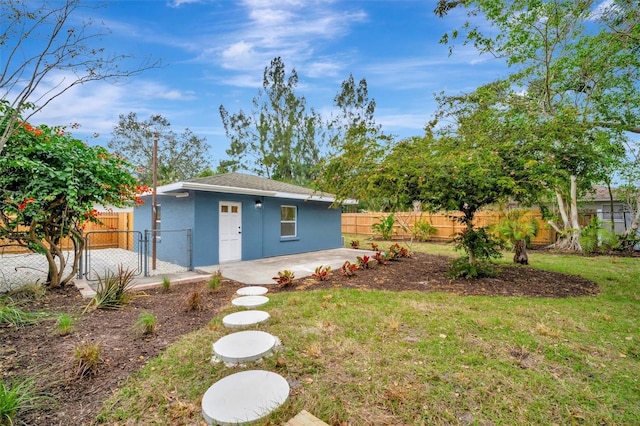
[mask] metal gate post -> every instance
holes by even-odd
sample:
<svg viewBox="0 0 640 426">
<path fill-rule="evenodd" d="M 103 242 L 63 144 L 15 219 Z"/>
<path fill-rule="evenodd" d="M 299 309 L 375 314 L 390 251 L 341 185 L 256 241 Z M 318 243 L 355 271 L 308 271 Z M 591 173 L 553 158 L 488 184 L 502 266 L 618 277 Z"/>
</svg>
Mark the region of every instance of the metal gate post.
<svg viewBox="0 0 640 426">
<path fill-rule="evenodd" d="M 86 253 L 88 241 L 86 234 L 83 238 L 85 243 L 84 245 L 84 249 L 80 252 L 80 254 L 77 278 L 82 279 L 84 275 L 85 266 L 84 264 L 87 253 Z M 84 256 L 83 254 L 84 251 Z"/>
<path fill-rule="evenodd" d="M 186 228 L 187 240 L 188 262 L 188 269 L 189 271 L 193 271 L 193 246 L 192 229 L 188 228 L 187 230 Z"/>
<path fill-rule="evenodd" d="M 149 276 L 148 265 L 148 254 L 149 249 L 148 244 L 149 240 L 148 235 L 149 231 L 145 229 L 144 234 L 144 239 L 142 240 L 144 256 L 143 260 L 143 264 L 144 276 Z"/>
</svg>

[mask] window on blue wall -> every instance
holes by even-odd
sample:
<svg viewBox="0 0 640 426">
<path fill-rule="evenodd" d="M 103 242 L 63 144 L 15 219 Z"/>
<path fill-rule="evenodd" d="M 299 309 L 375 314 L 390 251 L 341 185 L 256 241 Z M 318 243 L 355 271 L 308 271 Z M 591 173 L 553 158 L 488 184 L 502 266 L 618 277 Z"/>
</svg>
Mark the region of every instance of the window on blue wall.
<svg viewBox="0 0 640 426">
<path fill-rule="evenodd" d="M 290 206 L 282 205 L 281 208 L 281 237 L 295 237 L 297 229 L 297 208 L 294 206 Z"/>
</svg>

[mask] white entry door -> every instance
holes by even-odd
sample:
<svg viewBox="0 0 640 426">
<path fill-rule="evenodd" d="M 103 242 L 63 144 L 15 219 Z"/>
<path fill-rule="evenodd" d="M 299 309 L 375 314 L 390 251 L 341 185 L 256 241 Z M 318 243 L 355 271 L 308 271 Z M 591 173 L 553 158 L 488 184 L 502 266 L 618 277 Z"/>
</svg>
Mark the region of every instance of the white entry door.
<svg viewBox="0 0 640 426">
<path fill-rule="evenodd" d="M 221 201 L 219 204 L 219 263 L 223 262 L 238 261 L 242 259 L 242 226 L 241 203 L 237 202 L 227 202 Z"/>
</svg>

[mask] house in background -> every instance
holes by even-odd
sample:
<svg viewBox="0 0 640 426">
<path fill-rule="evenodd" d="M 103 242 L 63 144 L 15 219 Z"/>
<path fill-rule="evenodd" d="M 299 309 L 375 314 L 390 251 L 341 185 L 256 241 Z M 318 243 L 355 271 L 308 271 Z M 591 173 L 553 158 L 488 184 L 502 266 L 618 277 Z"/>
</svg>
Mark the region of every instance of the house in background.
<svg viewBox="0 0 640 426">
<path fill-rule="evenodd" d="M 611 223 L 612 213 L 615 226 L 614 230 L 616 234 L 623 234 L 630 226 L 633 218 L 633 214 L 622 196 L 620 196 L 616 188 L 611 189 L 612 193 L 610 196 L 609 189 L 605 186 L 599 185 L 595 185 L 592 190 L 581 200 L 580 210 L 583 214 L 590 215 L 596 215 L 600 220 L 606 224 Z M 613 214 L 611 206 L 611 195 L 613 198 Z"/>
<path fill-rule="evenodd" d="M 342 247 L 341 224 L 341 209 L 330 207 L 335 200 L 332 195 L 316 193 L 310 189 L 255 176 L 237 173 L 229 173 L 168 184 L 157 188 L 158 221 L 156 227 L 159 231 L 156 244 L 158 259 L 181 263 L 183 250 L 192 250 L 189 260 L 193 264 L 181 266 L 201 267 L 242 260 L 251 260 L 268 257 L 338 248 Z M 141 232 L 151 229 L 152 195 L 146 195 L 144 204 L 136 208 L 134 214 L 134 229 Z M 186 241 L 183 236 L 184 230 L 190 230 Z"/>
</svg>

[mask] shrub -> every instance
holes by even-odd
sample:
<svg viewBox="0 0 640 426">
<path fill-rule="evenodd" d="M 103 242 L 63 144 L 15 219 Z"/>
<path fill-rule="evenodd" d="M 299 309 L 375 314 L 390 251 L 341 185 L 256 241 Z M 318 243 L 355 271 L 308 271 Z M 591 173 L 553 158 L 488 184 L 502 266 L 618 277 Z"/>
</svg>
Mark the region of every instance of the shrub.
<svg viewBox="0 0 640 426">
<path fill-rule="evenodd" d="M 388 260 L 397 260 L 400 258 L 409 258 L 411 257 L 411 253 L 408 248 L 400 246 L 397 242 L 389 247 L 388 255 L 387 256 Z"/>
<path fill-rule="evenodd" d="M 188 312 L 197 311 L 202 310 L 204 306 L 201 294 L 198 290 L 193 290 L 188 296 L 186 300 L 185 307 L 185 311 Z"/>
<path fill-rule="evenodd" d="M 72 330 L 75 323 L 75 319 L 67 314 L 60 314 L 56 322 L 56 330 L 58 335 L 63 336 L 70 334 Z"/>
<path fill-rule="evenodd" d="M 369 256 L 364 255 L 366 256 L 359 257 L 361 256 L 357 256 L 357 265 L 359 269 L 369 269 L 373 266 L 374 262 L 374 260 Z"/>
<path fill-rule="evenodd" d="M 425 220 L 421 220 L 416 222 L 413 228 L 412 233 L 414 238 L 419 241 L 423 242 L 428 241 L 431 236 L 437 234 L 437 229 L 429 222 Z"/>
<path fill-rule="evenodd" d="M 96 373 L 101 362 L 102 346 L 100 343 L 92 343 L 84 342 L 74 346 L 74 365 L 75 367 L 74 372 L 76 378 L 81 378 L 86 376 L 93 375 Z"/>
<path fill-rule="evenodd" d="M 377 251 L 373 256 L 373 258 L 376 262 L 377 264 L 382 265 L 386 264 L 387 262 L 387 258 L 383 252 Z"/>
<path fill-rule="evenodd" d="M 278 272 L 278 276 L 273 278 L 277 283 L 280 287 L 286 287 L 292 285 L 295 278 L 295 277 L 294 273 L 290 270 L 285 270 L 281 272 Z"/>
<path fill-rule="evenodd" d="M 358 268 L 358 264 L 352 264 L 349 260 L 345 261 L 341 268 L 341 274 L 347 277 L 351 277 L 354 276 Z"/>
<path fill-rule="evenodd" d="M 92 306 L 99 309 L 117 309 L 130 301 L 132 297 L 133 278 L 136 271 L 123 268 L 120 264 L 117 275 L 110 271 L 106 272 L 104 277 L 98 276 L 98 288 L 94 297 L 85 310 Z"/>
<path fill-rule="evenodd" d="M 215 292 L 219 291 L 221 285 L 222 277 L 222 273 L 219 269 L 212 274 L 212 275 L 210 279 L 209 278 L 208 286 L 211 291 L 211 292 Z"/>
<path fill-rule="evenodd" d="M 478 260 L 470 264 L 468 257 L 464 256 L 452 261 L 448 273 L 449 276 L 454 279 L 461 278 L 473 279 L 485 277 L 492 277 L 496 275 L 496 271 L 493 264 L 487 260 Z"/>
<path fill-rule="evenodd" d="M 393 227 L 395 223 L 395 218 L 393 212 L 387 216 L 379 218 L 381 221 L 372 225 L 371 227 L 373 231 L 381 235 L 383 240 L 390 240 L 394 231 Z"/>
<path fill-rule="evenodd" d="M 616 235 L 612 232 L 602 226 L 602 223 L 597 216 L 594 216 L 586 227 L 582 230 L 580 238 L 580 244 L 584 253 L 588 254 L 604 252 L 612 248 L 616 245 Z"/>
<path fill-rule="evenodd" d="M 331 266 L 323 267 L 323 265 L 319 265 L 321 266 L 315 267 L 315 272 L 311 275 L 319 281 L 323 281 L 328 280 L 331 269 Z"/>
<path fill-rule="evenodd" d="M 39 398 L 35 395 L 33 382 L 29 380 L 15 382 L 9 385 L 0 379 L 0 425 L 12 425 L 16 424 L 17 416 L 19 412 L 34 408 Z"/>
<path fill-rule="evenodd" d="M 370 243 L 371 250 L 376 251 L 380 250 L 379 249 L 379 247 L 377 243 L 371 242 L 373 243 Z"/>
<path fill-rule="evenodd" d="M 360 245 L 360 241 L 358 240 L 352 240 L 350 244 L 353 249 L 359 249 Z"/>
<path fill-rule="evenodd" d="M 637 245 L 640 244 L 640 237 L 635 233 L 628 233 L 622 235 L 618 237 L 618 241 L 613 248 L 614 250 L 626 252 L 628 254 L 633 254 Z"/>
<path fill-rule="evenodd" d="M 144 336 L 151 335 L 155 334 L 157 323 L 156 316 L 151 312 L 145 311 L 140 313 L 134 327 L 137 330 Z"/>
</svg>

